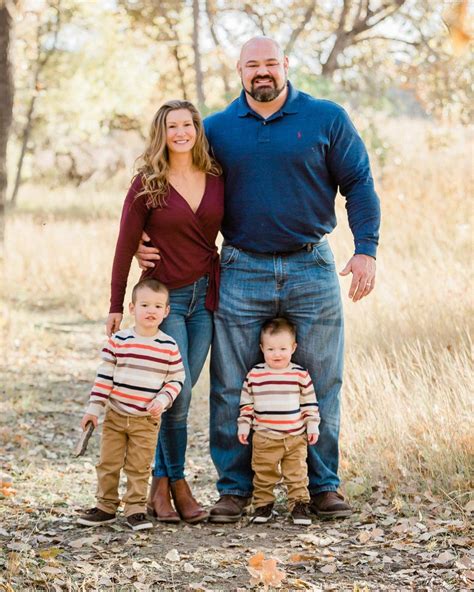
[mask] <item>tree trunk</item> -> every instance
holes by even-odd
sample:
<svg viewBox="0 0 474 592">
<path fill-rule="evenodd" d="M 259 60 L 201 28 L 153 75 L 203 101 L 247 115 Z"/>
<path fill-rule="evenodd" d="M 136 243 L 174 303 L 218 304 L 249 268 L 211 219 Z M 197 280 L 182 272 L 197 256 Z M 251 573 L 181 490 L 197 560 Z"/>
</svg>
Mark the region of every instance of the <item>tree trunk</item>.
<svg viewBox="0 0 474 592">
<path fill-rule="evenodd" d="M 37 96 L 36 92 L 31 98 L 27 116 L 27 119 L 25 127 L 23 131 L 20 155 L 17 166 L 17 170 L 14 187 L 11 197 L 10 202 L 13 207 L 15 207 L 18 193 L 21 182 L 24 158 L 25 157 L 32 126 L 34 109 Z"/>
<path fill-rule="evenodd" d="M 200 49 L 199 40 L 200 27 L 199 20 L 199 0 L 193 0 L 193 40 L 194 62 L 198 107 L 200 111 L 205 110 L 205 98 L 203 86 L 204 79 L 202 70 Z"/>
<path fill-rule="evenodd" d="M 210 32 L 215 46 L 220 54 L 220 69 L 224 86 L 225 98 L 229 101 L 231 93 L 231 88 L 229 80 L 228 70 L 227 69 L 225 55 L 220 44 L 215 27 L 215 9 L 213 5 L 209 0 L 206 0 L 206 11 L 208 19 Z"/>
<path fill-rule="evenodd" d="M 7 181 L 7 168 L 6 163 L 7 149 L 7 145 L 12 118 L 13 100 L 13 82 L 9 52 L 10 36 L 12 21 L 8 8 L 3 3 L 0 7 L 0 249 L 3 256 L 4 233 L 5 223 L 5 212 Z"/>
</svg>

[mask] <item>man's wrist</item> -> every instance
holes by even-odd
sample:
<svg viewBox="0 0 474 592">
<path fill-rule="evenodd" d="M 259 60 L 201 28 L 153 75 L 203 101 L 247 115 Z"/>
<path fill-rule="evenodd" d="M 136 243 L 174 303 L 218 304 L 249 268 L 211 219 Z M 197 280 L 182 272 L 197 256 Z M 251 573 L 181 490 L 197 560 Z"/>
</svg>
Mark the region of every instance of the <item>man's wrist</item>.
<svg viewBox="0 0 474 592">
<path fill-rule="evenodd" d="M 360 255 L 360 254 L 369 256 L 376 260 L 377 250 L 377 244 L 371 241 L 367 240 L 359 240 L 355 242 L 355 248 L 354 255 Z"/>
</svg>

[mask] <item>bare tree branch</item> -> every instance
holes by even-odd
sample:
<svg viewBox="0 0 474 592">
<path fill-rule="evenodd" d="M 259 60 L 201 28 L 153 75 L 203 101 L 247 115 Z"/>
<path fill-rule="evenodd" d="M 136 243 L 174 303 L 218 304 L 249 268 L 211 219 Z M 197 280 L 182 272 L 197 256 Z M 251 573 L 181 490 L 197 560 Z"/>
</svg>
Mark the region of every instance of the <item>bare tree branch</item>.
<svg viewBox="0 0 474 592">
<path fill-rule="evenodd" d="M 15 207 L 19 190 L 21 183 L 23 165 L 33 124 L 33 117 L 36 104 L 39 94 L 39 90 L 41 85 L 40 78 L 47 63 L 56 50 L 58 37 L 61 26 L 61 12 L 60 10 L 61 0 L 57 0 L 56 4 L 52 7 L 55 13 L 55 19 L 49 19 L 43 31 L 41 26 L 38 25 L 36 41 L 38 55 L 34 72 L 32 85 L 33 91 L 28 108 L 26 122 L 22 135 L 20 154 L 18 162 L 14 186 L 10 200 L 10 204 Z M 50 47 L 47 49 L 42 49 L 42 36 L 53 32 L 53 39 Z"/>
<path fill-rule="evenodd" d="M 293 30 L 289 40 L 284 50 L 285 54 L 288 55 L 290 54 L 298 38 L 305 28 L 310 21 L 314 13 L 316 6 L 316 0 L 312 0 L 309 5 L 300 24 Z"/>
</svg>

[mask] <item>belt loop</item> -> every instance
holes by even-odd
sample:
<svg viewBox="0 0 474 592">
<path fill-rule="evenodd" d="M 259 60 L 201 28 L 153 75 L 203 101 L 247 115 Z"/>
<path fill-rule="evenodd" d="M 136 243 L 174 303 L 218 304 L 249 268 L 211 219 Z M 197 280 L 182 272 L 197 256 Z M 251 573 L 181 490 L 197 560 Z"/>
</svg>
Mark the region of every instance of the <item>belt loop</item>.
<svg viewBox="0 0 474 592">
<path fill-rule="evenodd" d="M 305 249 L 307 252 L 311 252 L 314 246 L 314 243 L 308 243 L 305 245 Z"/>
</svg>

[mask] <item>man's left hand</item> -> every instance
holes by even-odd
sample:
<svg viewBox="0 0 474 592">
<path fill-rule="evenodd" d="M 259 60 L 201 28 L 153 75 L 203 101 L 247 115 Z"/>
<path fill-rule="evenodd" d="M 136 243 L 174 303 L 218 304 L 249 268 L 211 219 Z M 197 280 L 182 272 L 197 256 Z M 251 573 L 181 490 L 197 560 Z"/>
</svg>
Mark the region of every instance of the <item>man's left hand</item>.
<svg viewBox="0 0 474 592">
<path fill-rule="evenodd" d="M 374 258 L 370 256 L 362 254 L 355 254 L 349 261 L 344 269 L 340 273 L 341 276 L 345 276 L 351 273 L 353 274 L 351 285 L 349 291 L 349 298 L 356 302 L 369 294 L 374 288 L 375 284 L 376 262 Z"/>
</svg>

